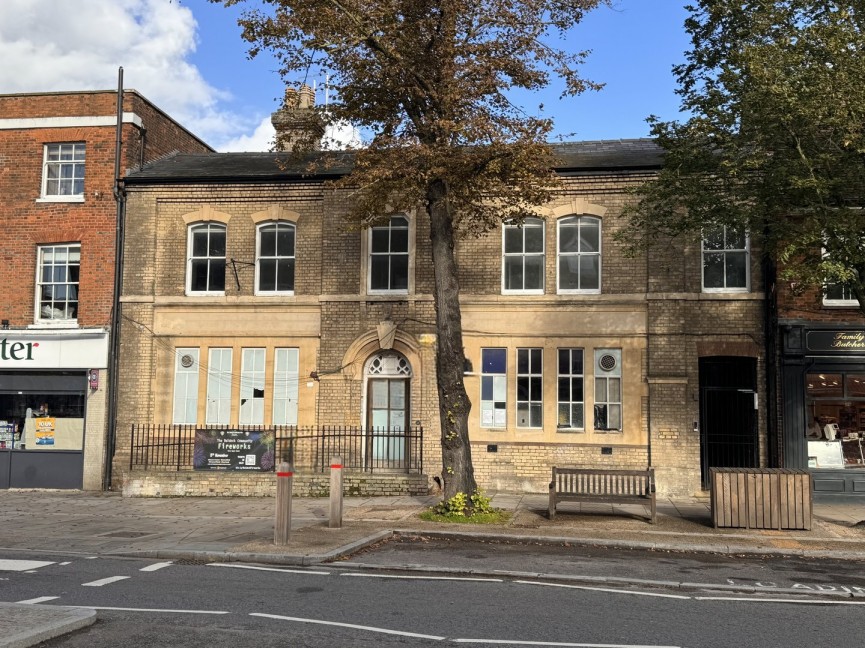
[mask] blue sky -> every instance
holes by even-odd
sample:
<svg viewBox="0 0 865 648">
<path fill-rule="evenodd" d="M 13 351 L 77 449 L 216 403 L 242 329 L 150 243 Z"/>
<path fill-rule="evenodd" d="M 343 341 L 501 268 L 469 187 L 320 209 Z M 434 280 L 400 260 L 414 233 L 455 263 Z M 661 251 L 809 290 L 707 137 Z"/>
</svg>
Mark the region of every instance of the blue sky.
<svg viewBox="0 0 865 648">
<path fill-rule="evenodd" d="M 136 89 L 220 150 L 267 150 L 272 133 L 268 121 L 284 91 L 273 60 L 265 54 L 249 61 L 236 21 L 241 10 L 198 0 L 1 0 L 0 5 L 0 58 L 7 63 L 0 70 L 0 93 L 115 88 L 117 66 L 125 67 L 125 86 Z M 541 102 L 556 124 L 556 132 L 572 140 L 634 138 L 648 135 L 645 117 L 654 113 L 667 120 L 677 118 L 679 104 L 670 67 L 682 61 L 689 42 L 683 29 L 685 0 L 614 0 L 614 9 L 601 8 L 590 14 L 574 33 L 568 47 L 593 50 L 583 70 L 586 77 L 607 84 L 603 90 L 559 101 L 557 89 L 535 96 L 521 96 L 517 99 L 531 113 Z M 92 48 L 86 35 L 100 32 L 101 47 Z"/>
</svg>

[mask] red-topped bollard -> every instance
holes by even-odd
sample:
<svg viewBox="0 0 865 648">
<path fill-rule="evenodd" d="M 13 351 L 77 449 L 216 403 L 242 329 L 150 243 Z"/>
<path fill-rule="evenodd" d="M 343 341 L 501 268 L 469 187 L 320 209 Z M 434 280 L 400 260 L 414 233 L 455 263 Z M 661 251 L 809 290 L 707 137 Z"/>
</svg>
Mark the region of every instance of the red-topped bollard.
<svg viewBox="0 0 865 648">
<path fill-rule="evenodd" d="M 341 457 L 333 457 L 330 466 L 330 513 L 329 528 L 342 528 L 343 499 L 343 467 Z"/>
<path fill-rule="evenodd" d="M 277 479 L 276 492 L 276 518 L 274 532 L 274 544 L 280 546 L 287 545 L 290 537 L 293 478 L 293 470 L 290 464 L 286 462 L 281 462 L 278 467 L 276 475 Z"/>
</svg>

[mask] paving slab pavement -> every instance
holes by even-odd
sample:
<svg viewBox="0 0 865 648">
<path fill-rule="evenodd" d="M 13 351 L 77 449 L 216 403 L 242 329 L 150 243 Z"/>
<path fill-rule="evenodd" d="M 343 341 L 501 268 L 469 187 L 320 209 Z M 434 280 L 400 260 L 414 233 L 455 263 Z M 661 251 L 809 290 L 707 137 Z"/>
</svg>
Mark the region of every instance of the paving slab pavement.
<svg viewBox="0 0 865 648">
<path fill-rule="evenodd" d="M 235 561 L 303 565 L 334 561 L 397 535 L 496 540 L 529 545 L 541 543 L 653 549 L 688 552 L 769 554 L 865 560 L 865 505 L 849 501 L 814 504 L 814 528 L 810 531 L 783 531 L 715 529 L 711 526 L 708 499 L 658 500 L 656 525 L 646 523 L 644 506 L 603 504 L 563 504 L 554 520 L 546 518 L 547 495 L 492 493 L 492 505 L 513 512 L 505 525 L 459 525 L 420 521 L 418 514 L 438 501 L 438 496 L 345 498 L 343 528 L 328 529 L 329 500 L 318 498 L 295 498 L 292 503 L 292 533 L 287 547 L 273 545 L 275 498 L 124 498 L 120 494 L 71 491 L 0 490 L 0 550 L 9 556 L 17 551 L 96 556 L 101 555 L 213 561 Z M 18 643 L 0 643 L 0 648 L 30 646 L 45 640 L 44 631 L 71 631 L 96 619 L 93 611 L 71 610 L 57 607 L 0 603 L 0 636 Z M 5 632 L 3 623 L 12 624 L 16 633 Z"/>
</svg>

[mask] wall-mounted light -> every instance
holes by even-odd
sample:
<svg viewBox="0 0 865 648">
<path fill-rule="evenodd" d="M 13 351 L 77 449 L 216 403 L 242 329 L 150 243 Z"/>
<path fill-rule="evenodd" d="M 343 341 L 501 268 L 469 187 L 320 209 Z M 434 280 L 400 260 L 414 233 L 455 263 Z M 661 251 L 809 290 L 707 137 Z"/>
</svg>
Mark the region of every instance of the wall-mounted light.
<svg viewBox="0 0 865 648">
<path fill-rule="evenodd" d="M 94 391 L 98 390 L 99 386 L 99 369 L 91 369 L 88 373 L 88 380 L 89 388 Z"/>
</svg>

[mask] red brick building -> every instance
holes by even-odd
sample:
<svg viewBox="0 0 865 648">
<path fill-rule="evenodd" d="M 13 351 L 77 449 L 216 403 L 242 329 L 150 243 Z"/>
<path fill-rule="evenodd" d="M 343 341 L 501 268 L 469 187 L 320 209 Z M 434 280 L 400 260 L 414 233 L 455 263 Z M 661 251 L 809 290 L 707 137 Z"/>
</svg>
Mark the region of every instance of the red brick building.
<svg viewBox="0 0 865 648">
<path fill-rule="evenodd" d="M 834 496 L 865 496 L 865 319 L 849 287 L 834 284 L 800 293 L 789 281 L 777 280 L 776 371 L 770 374 L 777 382 L 768 386 L 777 396 L 777 436 L 775 443 L 779 466 L 797 469 L 808 468 L 813 476 L 815 493 Z"/>
<path fill-rule="evenodd" d="M 101 488 L 105 463 L 109 333 L 112 312 L 117 206 L 114 193 L 117 122 L 117 91 L 91 91 L 0 95 L 0 221 L 4 234 L 0 267 L 0 459 L 0 486 Z M 120 175 L 173 152 L 209 153 L 210 147 L 132 89 L 123 94 Z"/>
</svg>

